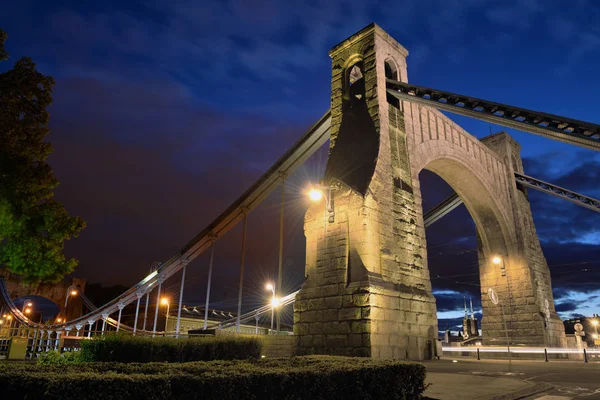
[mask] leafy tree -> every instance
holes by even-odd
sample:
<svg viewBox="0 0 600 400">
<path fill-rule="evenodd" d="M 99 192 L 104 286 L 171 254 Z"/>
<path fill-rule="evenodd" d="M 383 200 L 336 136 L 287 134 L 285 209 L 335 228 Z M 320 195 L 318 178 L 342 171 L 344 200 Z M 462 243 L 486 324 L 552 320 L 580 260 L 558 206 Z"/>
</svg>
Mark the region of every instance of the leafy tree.
<svg viewBox="0 0 600 400">
<path fill-rule="evenodd" d="M 86 224 L 81 218 L 69 216 L 63 205 L 51 198 L 58 182 L 46 160 L 52 149 L 51 144 L 42 140 L 49 132 L 48 125 L 49 115 L 46 109 L 52 102 L 51 91 L 54 84 L 53 78 L 36 71 L 35 64 L 30 58 L 22 58 L 16 62 L 12 69 L 0 74 L 0 263 L 14 273 L 22 275 L 29 281 L 56 281 L 74 270 L 78 262 L 74 259 L 67 259 L 64 254 L 64 242 L 72 237 L 76 237 Z M 4 49 L 4 43 L 7 37 L 6 33 L 0 29 L 0 60 L 6 60 L 9 55 Z"/>
</svg>

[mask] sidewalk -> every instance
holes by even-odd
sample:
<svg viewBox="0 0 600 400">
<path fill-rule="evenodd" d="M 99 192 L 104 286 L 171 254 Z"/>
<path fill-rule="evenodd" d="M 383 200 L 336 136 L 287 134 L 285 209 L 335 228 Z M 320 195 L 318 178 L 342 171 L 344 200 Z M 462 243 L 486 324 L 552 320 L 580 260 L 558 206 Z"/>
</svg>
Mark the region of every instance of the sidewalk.
<svg viewBox="0 0 600 400">
<path fill-rule="evenodd" d="M 426 398 L 438 400 L 463 400 L 467 399 L 478 400 L 482 400 L 501 399 L 505 400 L 521 398 L 524 396 L 533 394 L 551 387 L 549 385 L 509 378 L 486 376 L 476 376 L 451 373 L 428 372 L 426 382 L 429 386 L 424 394 Z"/>
</svg>

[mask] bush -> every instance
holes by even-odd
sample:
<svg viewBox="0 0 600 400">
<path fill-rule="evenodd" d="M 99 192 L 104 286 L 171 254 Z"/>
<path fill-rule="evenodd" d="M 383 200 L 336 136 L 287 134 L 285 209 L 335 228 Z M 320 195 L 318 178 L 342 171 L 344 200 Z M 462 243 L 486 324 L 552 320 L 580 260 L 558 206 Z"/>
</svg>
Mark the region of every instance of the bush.
<svg viewBox="0 0 600 400">
<path fill-rule="evenodd" d="M 36 362 L 41 365 L 61 365 L 72 364 L 76 363 L 81 362 L 81 353 L 77 352 L 66 352 L 61 354 L 59 351 L 52 351 L 40 354 Z"/>
<path fill-rule="evenodd" d="M 319 356 L 310 356 L 287 359 L 276 359 L 174 363 L 90 363 L 58 365 L 38 365 L 0 364 L 0 384 L 4 398 L 27 399 L 47 398 L 52 399 L 162 399 L 245 400 L 256 399 L 274 400 L 367 399 L 398 400 L 419 399 L 424 390 L 425 368 L 420 364 L 358 358 Z"/>
<path fill-rule="evenodd" d="M 81 361 L 94 362 L 183 362 L 221 360 L 252 359 L 260 358 L 262 343 L 259 339 L 250 337 L 213 337 L 182 339 L 168 338 L 156 338 L 122 335 L 108 335 L 104 337 L 81 341 Z"/>
</svg>

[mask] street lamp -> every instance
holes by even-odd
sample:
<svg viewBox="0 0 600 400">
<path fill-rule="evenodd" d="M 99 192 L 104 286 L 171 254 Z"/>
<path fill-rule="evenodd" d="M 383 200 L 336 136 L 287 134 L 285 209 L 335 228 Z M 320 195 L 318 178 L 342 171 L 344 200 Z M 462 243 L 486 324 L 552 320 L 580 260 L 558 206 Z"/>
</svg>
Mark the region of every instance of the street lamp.
<svg viewBox="0 0 600 400">
<path fill-rule="evenodd" d="M 271 291 L 272 293 L 271 306 L 272 304 L 271 323 L 271 332 L 273 331 L 274 321 L 274 308 L 275 310 L 274 300 L 276 299 L 275 294 L 275 285 L 272 283 L 268 283 L 266 286 L 266 290 Z"/>
<path fill-rule="evenodd" d="M 162 298 L 161 300 L 161 304 L 167 306 L 166 316 L 165 321 L 165 334 L 166 336 L 168 321 L 170 305 L 169 300 L 166 298 Z"/>
<path fill-rule="evenodd" d="M 315 188 L 311 188 L 308 193 L 310 199 L 315 202 L 319 202 L 323 196 L 323 194 L 322 190 Z"/>
<path fill-rule="evenodd" d="M 29 300 L 25 300 L 23 304 L 23 312 L 27 312 L 26 310 L 27 308 L 31 308 L 33 305 L 33 303 Z"/>
<path fill-rule="evenodd" d="M 326 200 L 326 209 L 328 213 L 330 223 L 334 222 L 334 211 L 332 203 L 331 194 L 332 191 L 338 189 L 336 186 L 315 185 L 310 188 L 308 192 L 308 196 L 310 200 L 316 203 L 320 202 L 320 201 L 324 196 Z"/>
</svg>

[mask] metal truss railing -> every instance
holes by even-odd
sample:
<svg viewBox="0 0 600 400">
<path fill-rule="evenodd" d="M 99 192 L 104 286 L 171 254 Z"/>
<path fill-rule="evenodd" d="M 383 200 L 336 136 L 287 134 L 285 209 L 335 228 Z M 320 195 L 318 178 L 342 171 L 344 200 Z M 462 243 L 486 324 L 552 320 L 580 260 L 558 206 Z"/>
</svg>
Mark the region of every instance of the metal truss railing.
<svg viewBox="0 0 600 400">
<path fill-rule="evenodd" d="M 517 182 L 523 185 L 566 200 L 600 213 L 600 200 L 595 199 L 575 192 L 529 176 L 517 173 L 514 174 Z"/>
<path fill-rule="evenodd" d="M 474 118 L 511 128 L 547 137 L 556 140 L 588 148 L 600 152 L 600 125 L 559 116 L 526 109 L 443 91 L 428 88 L 398 81 L 387 79 L 387 93 L 401 100 L 423 104 L 431 107 Z"/>
<path fill-rule="evenodd" d="M 454 193 L 443 201 L 424 214 L 424 226 L 428 227 L 446 215 L 459 206 L 463 203 L 462 199 L 455 193 Z"/>
</svg>

